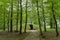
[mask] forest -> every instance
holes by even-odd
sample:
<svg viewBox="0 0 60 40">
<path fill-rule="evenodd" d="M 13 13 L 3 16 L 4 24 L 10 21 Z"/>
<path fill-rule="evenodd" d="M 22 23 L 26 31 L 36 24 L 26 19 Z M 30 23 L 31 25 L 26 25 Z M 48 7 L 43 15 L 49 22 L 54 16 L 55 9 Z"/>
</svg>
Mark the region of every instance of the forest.
<svg viewBox="0 0 60 40">
<path fill-rule="evenodd" d="M 0 40 L 60 40 L 60 0 L 0 0 Z"/>
</svg>

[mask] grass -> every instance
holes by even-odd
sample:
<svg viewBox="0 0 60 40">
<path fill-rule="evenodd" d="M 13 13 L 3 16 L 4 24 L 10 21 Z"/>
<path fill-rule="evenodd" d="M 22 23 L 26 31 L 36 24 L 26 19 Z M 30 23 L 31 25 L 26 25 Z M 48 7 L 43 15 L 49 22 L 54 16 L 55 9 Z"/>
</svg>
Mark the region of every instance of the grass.
<svg viewBox="0 0 60 40">
<path fill-rule="evenodd" d="M 19 32 L 17 33 L 15 32 L 10 33 L 10 32 L 6 32 L 6 31 L 5 32 L 3 30 L 0 30 L 0 40 L 60 40 L 60 35 L 58 37 L 56 37 L 56 32 L 55 32 L 55 29 L 50 29 L 50 27 L 49 26 L 47 27 L 47 32 L 44 32 L 44 28 L 42 27 L 42 30 L 43 30 L 43 36 L 44 36 L 44 38 L 42 36 L 39 36 L 39 29 L 38 29 L 39 27 L 36 27 L 36 30 L 29 30 L 29 26 L 27 27 L 27 33 L 22 33 L 22 34 L 19 34 Z M 59 33 L 60 33 L 60 29 L 59 29 Z M 34 25 L 37 26 L 37 25 Z M 21 30 L 24 31 L 24 30 Z M 24 29 L 24 28 L 23 29 Z"/>
<path fill-rule="evenodd" d="M 48 32 L 44 32 L 43 35 L 46 37 L 44 38 L 40 37 L 41 39 L 42 40 L 60 40 L 60 34 L 57 38 L 56 36 L 56 32 L 54 31 L 46 31 Z"/>
<path fill-rule="evenodd" d="M 19 34 L 19 31 L 18 33 L 14 32 L 10 33 L 11 32 L 0 32 L 0 40 L 33 40 L 31 39 L 36 40 L 60 40 L 60 34 L 57 38 L 56 36 L 56 32 L 54 30 L 50 31 L 44 32 L 43 33 L 44 38 L 41 37 L 43 36 L 39 36 L 39 32 L 35 31 L 36 30 L 33 30 L 29 31 L 26 33 Z M 60 32 L 59 31 L 59 33 L 60 33 Z"/>
<path fill-rule="evenodd" d="M 22 40 L 30 33 L 24 33 L 20 35 L 19 33 L 14 33 L 16 32 L 11 33 L 5 32 L 1 32 L 0 35 L 0 40 Z"/>
</svg>

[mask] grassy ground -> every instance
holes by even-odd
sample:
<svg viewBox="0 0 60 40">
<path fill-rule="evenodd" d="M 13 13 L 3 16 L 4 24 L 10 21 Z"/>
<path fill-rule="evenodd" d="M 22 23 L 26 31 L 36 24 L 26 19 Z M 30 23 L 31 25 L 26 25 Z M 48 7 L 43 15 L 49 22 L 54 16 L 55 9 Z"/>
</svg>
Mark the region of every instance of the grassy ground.
<svg viewBox="0 0 60 40">
<path fill-rule="evenodd" d="M 0 40 L 22 40 L 27 36 L 28 36 L 29 33 L 24 33 L 20 35 L 19 33 L 15 33 L 15 32 L 12 33 L 8 32 L 10 33 L 6 32 L 1 32 L 0 35 Z"/>
<path fill-rule="evenodd" d="M 42 40 L 60 40 L 60 34 L 57 38 L 56 35 L 55 31 L 49 31 L 43 34 L 45 37 L 45 38 L 40 37 L 41 39 Z"/>
<path fill-rule="evenodd" d="M 39 27 L 36 25 L 34 26 L 36 30 L 28 30 L 30 29 L 28 25 L 27 29 L 27 33 L 18 34 L 20 33 L 18 32 L 19 33 L 14 32 L 10 33 L 11 32 L 5 32 L 2 30 L 0 30 L 0 40 L 60 40 L 60 34 L 57 38 L 56 35 L 55 29 L 50 29 L 49 25 L 47 28 L 47 32 L 44 32 L 43 32 L 43 36 L 44 36 L 43 38 L 40 34 L 39 36 Z M 43 31 L 44 31 L 44 28 L 42 26 Z M 59 29 L 59 34 L 60 32 L 60 27 Z M 15 26 L 14 29 L 15 31 Z M 22 31 L 24 31 L 23 29 Z M 24 30 L 24 27 L 23 28 Z"/>
<path fill-rule="evenodd" d="M 44 36 L 43 38 L 40 34 L 39 36 L 39 32 L 36 30 L 30 30 L 30 31 L 26 33 L 22 33 L 20 36 L 20 34 L 15 32 L 12 33 L 8 32 L 10 33 L 6 32 L 0 32 L 0 40 L 60 40 L 60 34 L 57 38 L 56 35 L 56 34 L 54 30 L 52 31 L 43 32 L 43 36 Z"/>
</svg>

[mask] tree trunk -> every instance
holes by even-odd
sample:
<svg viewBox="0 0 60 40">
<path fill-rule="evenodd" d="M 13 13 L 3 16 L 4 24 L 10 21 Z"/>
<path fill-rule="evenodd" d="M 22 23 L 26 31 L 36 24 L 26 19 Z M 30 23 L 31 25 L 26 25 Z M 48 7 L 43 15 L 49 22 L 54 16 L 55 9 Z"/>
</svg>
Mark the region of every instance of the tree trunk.
<svg viewBox="0 0 60 40">
<path fill-rule="evenodd" d="M 59 34 L 57 25 L 57 21 L 54 13 L 54 8 L 53 10 L 54 5 L 52 1 L 52 13 L 54 20 L 56 28 L 56 36 L 60 35 Z"/>
<path fill-rule="evenodd" d="M 45 20 L 44 9 L 43 0 L 42 1 L 42 10 L 43 16 L 44 28 L 44 32 L 46 32 L 46 24 Z"/>
<path fill-rule="evenodd" d="M 22 32 L 22 0 L 20 0 L 20 35 Z"/>
<path fill-rule="evenodd" d="M 50 28 L 53 28 L 52 19 L 51 17 L 50 20 Z"/>
<path fill-rule="evenodd" d="M 26 0 L 26 19 L 25 24 L 25 28 L 24 32 L 26 33 L 27 21 L 27 4 L 28 0 Z"/>
<path fill-rule="evenodd" d="M 4 8 L 4 26 L 3 30 L 5 31 L 5 5 Z"/>
<path fill-rule="evenodd" d="M 13 24 L 12 26 L 13 18 L 12 20 L 13 14 L 13 0 L 11 0 L 11 15 L 10 26 L 10 32 L 13 32 Z"/>
<path fill-rule="evenodd" d="M 10 22 L 10 9 L 9 7 L 8 18 L 8 31 L 9 33 Z"/>
<path fill-rule="evenodd" d="M 37 12 L 38 20 L 40 32 L 40 35 L 42 35 L 42 31 L 41 26 L 40 18 L 38 6 L 38 0 L 36 0 L 37 6 Z"/>
<path fill-rule="evenodd" d="M 16 32 L 18 32 L 18 23 L 19 11 L 19 0 L 18 0 L 17 5 L 18 6 L 17 9 L 17 13 L 16 24 Z"/>
</svg>

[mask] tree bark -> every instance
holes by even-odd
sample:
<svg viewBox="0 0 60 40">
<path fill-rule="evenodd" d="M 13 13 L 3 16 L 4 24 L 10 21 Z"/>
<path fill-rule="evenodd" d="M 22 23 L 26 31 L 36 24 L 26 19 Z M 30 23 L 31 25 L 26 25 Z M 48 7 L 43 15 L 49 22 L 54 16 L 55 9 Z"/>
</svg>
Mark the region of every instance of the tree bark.
<svg viewBox="0 0 60 40">
<path fill-rule="evenodd" d="M 27 4 L 28 0 L 26 0 L 26 19 L 25 24 L 25 28 L 24 32 L 26 33 L 27 21 Z"/>
<path fill-rule="evenodd" d="M 18 32 L 18 23 L 19 11 L 19 0 L 18 0 L 17 5 L 18 6 L 17 9 L 17 13 L 16 24 L 16 32 Z"/>
<path fill-rule="evenodd" d="M 9 33 L 10 22 L 10 9 L 9 7 L 8 18 L 8 31 Z"/>
<path fill-rule="evenodd" d="M 37 12 L 38 20 L 40 32 L 40 35 L 44 34 L 42 32 L 41 25 L 40 18 L 38 6 L 38 0 L 36 0 L 37 6 Z"/>
<path fill-rule="evenodd" d="M 46 32 L 46 23 L 45 19 L 44 10 L 43 0 L 42 1 L 42 12 L 43 16 L 44 28 L 44 32 Z"/>
<path fill-rule="evenodd" d="M 20 0 L 20 35 L 22 32 L 22 0 Z"/>
<path fill-rule="evenodd" d="M 52 14 L 55 22 L 56 30 L 56 36 L 60 36 L 59 35 L 58 29 L 57 22 L 54 12 L 54 8 L 53 10 L 54 4 L 52 0 Z"/>
<path fill-rule="evenodd" d="M 3 30 L 5 31 L 6 27 L 5 29 L 5 5 L 4 8 L 4 26 Z"/>
<path fill-rule="evenodd" d="M 12 19 L 13 15 L 13 0 L 11 0 L 11 14 L 10 25 L 10 32 L 13 32 L 13 23 L 12 25 L 13 21 L 13 17 Z"/>
<path fill-rule="evenodd" d="M 51 17 L 50 20 L 50 28 L 53 28 L 52 19 Z"/>
</svg>

